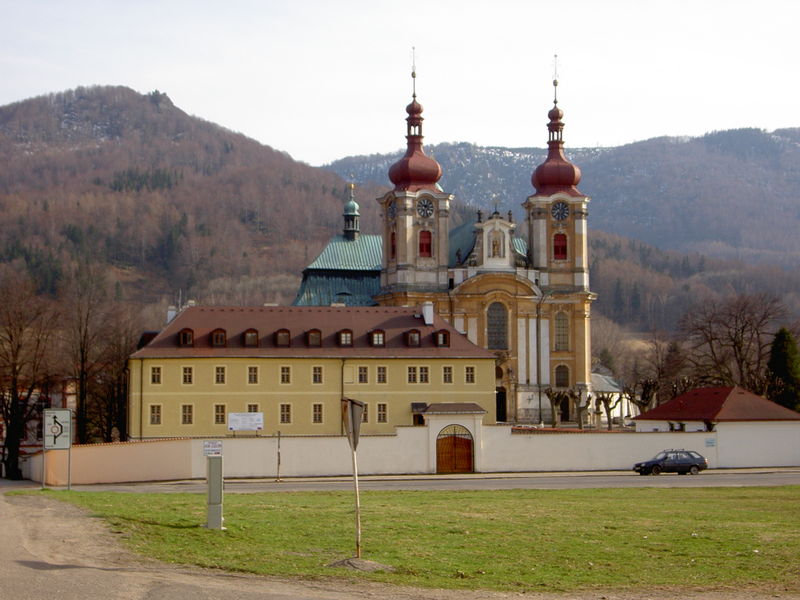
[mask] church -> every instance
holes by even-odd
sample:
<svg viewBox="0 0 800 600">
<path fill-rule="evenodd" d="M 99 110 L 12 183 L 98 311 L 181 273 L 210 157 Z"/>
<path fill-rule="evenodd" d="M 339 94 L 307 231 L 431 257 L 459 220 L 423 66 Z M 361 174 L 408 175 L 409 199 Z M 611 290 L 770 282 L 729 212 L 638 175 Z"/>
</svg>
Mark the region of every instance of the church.
<svg viewBox="0 0 800 600">
<path fill-rule="evenodd" d="M 533 193 L 522 201 L 526 221 L 521 225 L 496 211 L 486 217 L 479 210 L 475 221 L 450 229 L 450 210 L 455 198 L 438 184 L 442 174 L 441 166 L 423 150 L 423 110 L 414 93 L 407 109 L 406 154 L 389 169 L 388 176 L 394 188 L 378 199 L 382 217 L 382 234 L 366 236 L 359 231 L 359 210 L 351 184 L 351 197 L 344 210 L 344 233 L 333 238 L 316 259 L 303 271 L 303 280 L 294 305 L 323 305 L 419 307 L 431 301 L 436 313 L 475 344 L 489 350 L 495 357 L 496 422 L 541 423 L 553 420 L 547 390 L 571 391 L 573 400 L 562 402 L 558 409 L 561 422 L 578 419 L 575 403 L 586 404 L 591 383 L 590 309 L 595 296 L 590 290 L 587 234 L 588 198 L 578 190 L 582 172 L 564 156 L 563 111 L 559 108 L 557 94 L 548 115 L 548 157 L 532 172 Z"/>
</svg>

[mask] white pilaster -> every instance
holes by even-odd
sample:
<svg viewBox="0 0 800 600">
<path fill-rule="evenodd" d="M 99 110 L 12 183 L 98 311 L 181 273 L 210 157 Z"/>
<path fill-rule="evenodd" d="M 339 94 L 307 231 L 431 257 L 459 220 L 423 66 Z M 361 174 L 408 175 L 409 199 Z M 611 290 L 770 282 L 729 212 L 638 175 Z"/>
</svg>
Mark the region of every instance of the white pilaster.
<svg viewBox="0 0 800 600">
<path fill-rule="evenodd" d="M 526 318 L 517 318 L 517 341 L 518 339 L 517 361 L 518 369 L 517 380 L 519 384 L 523 384 L 527 383 L 528 372 L 526 358 L 527 360 L 527 343 L 528 337 L 526 334 Z"/>
</svg>

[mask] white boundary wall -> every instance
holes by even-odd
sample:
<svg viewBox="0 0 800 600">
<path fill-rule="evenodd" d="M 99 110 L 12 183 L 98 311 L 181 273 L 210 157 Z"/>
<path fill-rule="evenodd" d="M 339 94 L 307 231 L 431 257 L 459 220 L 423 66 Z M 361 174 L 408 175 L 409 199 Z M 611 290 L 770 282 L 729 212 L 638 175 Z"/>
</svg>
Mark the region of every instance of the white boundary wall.
<svg viewBox="0 0 800 600">
<path fill-rule="evenodd" d="M 510 426 L 481 426 L 479 418 L 463 415 L 435 415 L 426 427 L 400 427 L 394 435 L 362 436 L 358 448 L 359 473 L 364 475 L 381 474 L 423 474 L 436 472 L 436 437 L 443 427 L 453 423 L 463 424 L 473 433 L 475 470 L 481 472 L 629 470 L 635 462 L 649 458 L 664 448 L 694 449 L 707 457 L 710 468 L 800 466 L 800 422 L 744 423 L 720 424 L 715 432 L 612 432 L 512 434 Z M 78 446 L 72 448 L 72 483 L 79 484 L 205 478 L 203 439 L 178 439 Z M 281 436 L 281 477 L 351 475 L 351 456 L 347 439 L 341 436 Z M 223 444 L 225 476 L 230 478 L 273 477 L 277 476 L 277 437 L 225 438 Z M 54 486 L 66 485 L 67 451 L 59 450 L 47 453 L 47 483 Z M 41 481 L 42 462 L 40 453 L 28 460 L 23 467 L 26 478 Z"/>
</svg>

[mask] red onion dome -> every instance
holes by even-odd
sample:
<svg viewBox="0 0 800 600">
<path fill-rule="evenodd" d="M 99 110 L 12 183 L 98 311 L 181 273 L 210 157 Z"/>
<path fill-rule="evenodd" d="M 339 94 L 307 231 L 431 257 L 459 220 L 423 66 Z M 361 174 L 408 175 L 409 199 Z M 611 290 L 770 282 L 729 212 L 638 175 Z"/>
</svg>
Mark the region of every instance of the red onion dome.
<svg viewBox="0 0 800 600">
<path fill-rule="evenodd" d="M 389 168 L 389 179 L 395 186 L 395 190 L 416 191 L 423 189 L 436 190 L 436 184 L 441 177 L 442 171 L 438 162 L 424 153 L 422 141 L 422 116 L 423 108 L 415 99 L 406 107 L 408 128 L 407 137 L 407 149 L 405 155 Z"/>
<path fill-rule="evenodd" d="M 532 183 L 536 190 L 536 195 L 547 196 L 562 192 L 575 196 L 582 195 L 576 187 L 581 179 L 581 172 L 579 168 L 568 160 L 564 154 L 564 143 L 562 137 L 564 124 L 561 120 L 564 112 L 555 105 L 548 113 L 549 120 L 548 127 L 549 132 L 548 149 L 548 155 L 545 161 L 536 168 L 531 179 Z"/>
</svg>

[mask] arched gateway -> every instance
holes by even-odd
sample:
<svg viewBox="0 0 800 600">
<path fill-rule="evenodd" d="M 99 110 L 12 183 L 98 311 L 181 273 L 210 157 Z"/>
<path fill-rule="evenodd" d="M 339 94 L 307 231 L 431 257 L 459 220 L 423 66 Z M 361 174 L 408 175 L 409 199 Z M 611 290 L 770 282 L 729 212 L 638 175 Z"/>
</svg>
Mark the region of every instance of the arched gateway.
<svg viewBox="0 0 800 600">
<path fill-rule="evenodd" d="M 460 425 L 448 425 L 440 431 L 437 437 L 437 473 L 468 473 L 473 472 L 473 438 L 468 429 Z"/>
</svg>

